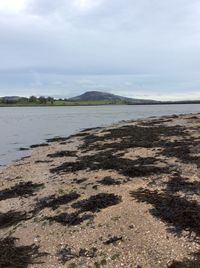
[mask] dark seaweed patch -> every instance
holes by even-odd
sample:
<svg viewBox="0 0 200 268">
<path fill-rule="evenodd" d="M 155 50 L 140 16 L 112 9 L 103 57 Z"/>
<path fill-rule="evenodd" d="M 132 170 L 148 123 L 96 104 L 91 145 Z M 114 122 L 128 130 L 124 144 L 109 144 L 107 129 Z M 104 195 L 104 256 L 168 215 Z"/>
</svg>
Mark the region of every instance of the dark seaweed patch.
<svg viewBox="0 0 200 268">
<path fill-rule="evenodd" d="M 59 261 L 63 263 L 64 265 L 67 261 L 71 261 L 69 260 L 73 259 L 77 257 L 76 251 L 75 253 L 70 247 L 67 246 L 61 249 L 57 252 L 57 256 L 59 257 Z"/>
<path fill-rule="evenodd" d="M 84 178 L 80 179 L 75 179 L 72 181 L 78 184 L 80 184 L 88 180 L 86 179 L 88 178 Z"/>
<path fill-rule="evenodd" d="M 42 163 L 52 163 L 54 161 L 50 160 L 37 160 L 36 159 L 35 164 Z"/>
<path fill-rule="evenodd" d="M 98 130 L 102 129 L 102 127 L 95 127 L 91 128 L 87 128 L 82 130 L 81 133 L 83 132 L 87 132 L 91 131 Z"/>
<path fill-rule="evenodd" d="M 169 192 L 175 193 L 179 191 L 186 192 L 191 192 L 193 194 L 199 194 L 200 192 L 200 183 L 196 181 L 192 182 L 190 182 L 188 178 L 184 178 L 182 177 L 178 174 L 177 174 L 170 178 L 170 180 L 165 184 L 167 185 L 166 190 L 167 191 L 171 191 Z"/>
<path fill-rule="evenodd" d="M 94 247 L 88 250 L 87 249 L 83 249 L 81 248 L 78 253 L 67 245 L 65 247 L 61 249 L 57 252 L 57 256 L 58 256 L 60 261 L 64 264 L 68 261 L 75 258 L 83 257 L 92 258 L 96 257 L 97 249 L 95 248 Z"/>
<path fill-rule="evenodd" d="M 9 227 L 14 225 L 22 221 L 24 221 L 31 218 L 31 216 L 28 216 L 26 212 L 9 211 L 8 212 L 2 213 L 0 213 L 0 227 L 1 229 Z"/>
<path fill-rule="evenodd" d="M 164 173 L 168 173 L 168 167 L 161 167 L 154 165 L 158 160 L 156 158 L 150 157 L 143 158 L 139 157 L 138 159 L 134 160 L 122 158 L 118 157 L 114 155 L 109 151 L 101 152 L 91 156 L 85 156 L 81 157 L 75 162 L 67 162 L 57 167 L 50 169 L 50 172 L 55 173 L 70 172 L 74 172 L 87 169 L 94 170 L 101 170 L 99 169 L 107 170 L 115 170 L 122 174 L 126 176 L 134 177 L 147 176 L 154 174 Z"/>
<path fill-rule="evenodd" d="M 143 202 L 151 204 L 155 207 L 150 210 L 151 214 L 156 217 L 160 218 L 160 219 L 168 224 L 172 227 L 174 232 L 181 233 L 184 229 L 185 231 L 194 232 L 198 236 L 200 236 L 200 224 L 199 226 L 200 218 L 200 208 L 199 204 L 195 201 L 189 201 L 185 198 L 170 194 L 164 193 L 162 191 L 160 194 L 157 190 L 153 191 L 146 189 L 141 189 L 131 192 L 131 196 L 139 202 Z"/>
<path fill-rule="evenodd" d="M 92 248 L 88 250 L 86 249 L 82 249 L 82 247 L 79 251 L 79 257 L 87 257 L 92 258 L 96 257 L 97 253 L 97 248 L 93 247 Z"/>
<path fill-rule="evenodd" d="M 107 207 L 119 204 L 121 201 L 121 197 L 113 194 L 105 193 L 100 193 L 96 195 L 94 195 L 92 196 L 87 199 L 81 200 L 77 202 L 72 204 L 72 207 L 78 209 L 80 209 L 81 212 L 85 211 L 98 212 L 102 209 L 107 208 Z"/>
<path fill-rule="evenodd" d="M 78 209 L 77 211 L 70 213 L 62 213 L 58 215 L 51 217 L 47 219 L 52 220 L 60 223 L 64 225 L 78 225 L 85 221 L 86 220 L 90 220 L 94 218 L 94 214 L 82 214 L 82 213 L 87 211 L 94 212 L 99 212 L 100 210 L 105 208 L 111 206 L 115 205 L 121 202 L 121 197 L 117 196 L 118 195 L 103 193 L 102 193 L 95 195 L 90 197 L 90 198 L 82 200 L 72 204 L 72 207 Z"/>
<path fill-rule="evenodd" d="M 116 180 L 109 176 L 104 177 L 103 179 L 96 181 L 99 183 L 103 185 L 118 185 L 122 183 L 118 180 Z"/>
<path fill-rule="evenodd" d="M 200 252 L 196 252 L 191 254 L 193 255 L 191 259 L 184 258 L 182 261 L 175 261 L 175 260 L 167 267 L 170 268 L 200 268 Z"/>
<path fill-rule="evenodd" d="M 55 221 L 62 224 L 63 225 L 70 225 L 68 226 L 78 225 L 87 220 L 90 220 L 94 218 L 95 217 L 91 214 L 86 214 L 80 215 L 80 212 L 75 212 L 71 213 L 62 213 L 58 215 L 51 217 L 47 218 L 51 221 Z"/>
<path fill-rule="evenodd" d="M 68 140 L 70 138 L 66 137 L 55 137 L 53 138 L 47 139 L 46 141 L 50 143 L 53 142 L 63 142 Z"/>
<path fill-rule="evenodd" d="M 30 146 L 30 148 L 35 148 L 42 147 L 46 147 L 50 145 L 46 143 L 42 143 L 40 144 L 35 144 Z"/>
<path fill-rule="evenodd" d="M 79 198 L 80 196 L 81 195 L 75 192 L 72 192 L 67 194 L 59 196 L 53 195 L 47 196 L 49 197 L 45 197 L 41 199 L 40 199 L 36 205 L 36 210 L 40 210 L 45 208 L 49 208 L 56 209 L 61 205 L 67 204 Z"/>
<path fill-rule="evenodd" d="M 72 138 L 80 137 L 88 135 L 87 133 L 79 132 L 79 133 L 71 135 L 67 137 L 56 137 L 45 140 L 49 143 L 56 142 L 65 142 L 71 139 Z"/>
<path fill-rule="evenodd" d="M 19 151 L 26 151 L 30 149 L 25 147 L 21 147 L 20 146 Z"/>
<path fill-rule="evenodd" d="M 47 157 L 55 158 L 60 157 L 75 157 L 76 156 L 76 152 L 74 151 L 60 151 L 50 154 L 48 154 Z"/>
<path fill-rule="evenodd" d="M 106 245 L 113 244 L 114 244 L 119 241 L 122 241 L 123 237 L 122 239 L 122 236 L 114 236 L 112 237 L 111 237 L 103 243 Z"/>
<path fill-rule="evenodd" d="M 143 126 L 150 126 L 160 124 L 167 123 L 172 121 L 172 119 L 166 119 L 162 118 L 164 119 L 157 119 L 146 121 L 142 121 L 138 123 L 138 125 Z"/>
<path fill-rule="evenodd" d="M 34 245 L 24 246 L 17 246 L 16 244 L 16 240 L 18 239 L 11 237 L 8 237 L 0 239 L 0 267 L 3 268 L 27 268 L 30 264 L 43 263 L 39 259 L 47 254 L 44 253 L 40 253 L 39 251 L 39 247 L 33 244 Z"/>
<path fill-rule="evenodd" d="M 163 125 L 147 127 L 132 125 L 126 125 L 120 128 L 105 130 L 110 132 L 102 136 L 97 136 L 93 134 L 86 136 L 84 140 L 84 144 L 80 147 L 88 151 L 92 149 L 101 150 L 109 149 L 120 150 L 124 150 L 130 148 L 135 148 L 139 147 L 148 148 L 152 148 L 162 146 L 164 142 L 160 139 L 162 136 L 169 137 L 171 136 L 182 137 L 186 135 L 184 132 L 185 128 L 181 126 L 167 126 Z M 114 142 L 112 143 L 98 144 L 98 142 L 103 142 L 107 140 Z M 121 139 L 122 142 L 115 142 L 116 139 Z"/>
<path fill-rule="evenodd" d="M 199 145 L 199 139 L 196 140 L 187 134 L 184 127 L 178 125 L 174 126 L 164 126 L 166 125 L 150 126 L 149 127 L 143 126 L 128 125 L 118 128 L 109 130 L 109 133 L 107 133 L 103 136 L 97 136 L 93 134 L 86 136 L 84 140 L 84 144 L 80 147 L 86 151 L 92 150 L 97 150 L 101 151 L 106 149 L 110 149 L 113 153 L 119 150 L 125 150 L 131 148 L 143 147 L 144 148 L 152 148 L 159 147 L 163 148 L 162 154 L 168 157 L 177 157 L 182 161 L 186 163 L 192 163 L 196 164 L 200 167 L 200 161 L 199 157 L 190 155 L 191 151 L 191 148 L 194 148 Z M 162 137 L 170 137 L 174 136 L 177 138 L 182 138 L 182 140 L 172 142 L 163 140 Z M 121 140 L 121 142 L 116 142 L 117 138 Z M 103 143 L 109 139 L 110 143 Z M 155 122 L 159 122 L 158 120 Z"/>
<path fill-rule="evenodd" d="M 199 140 L 196 140 L 196 141 L 191 138 L 192 139 L 185 139 L 184 141 L 168 142 L 164 145 L 166 145 L 162 152 L 162 154 L 168 157 L 175 157 L 179 159 L 183 162 L 187 164 L 190 163 L 196 164 L 199 168 L 200 166 L 200 158 L 197 156 L 191 156 L 191 149 L 194 148 L 199 145 Z"/>
<path fill-rule="evenodd" d="M 35 184 L 30 181 L 26 182 L 21 182 L 10 188 L 7 188 L 1 191 L 0 192 L 0 200 L 3 200 L 11 198 L 20 197 L 27 197 L 32 195 L 42 187 L 45 185 L 43 184 Z"/>
<path fill-rule="evenodd" d="M 173 261 L 171 265 L 167 267 L 172 268 L 200 268 L 200 260 L 190 260 L 186 259 L 182 261 Z"/>
</svg>

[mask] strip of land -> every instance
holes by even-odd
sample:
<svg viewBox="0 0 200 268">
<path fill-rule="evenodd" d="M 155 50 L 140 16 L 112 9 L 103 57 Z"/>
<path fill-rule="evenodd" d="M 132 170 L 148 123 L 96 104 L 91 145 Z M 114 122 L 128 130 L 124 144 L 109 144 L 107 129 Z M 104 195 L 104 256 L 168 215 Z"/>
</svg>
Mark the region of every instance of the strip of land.
<svg viewBox="0 0 200 268">
<path fill-rule="evenodd" d="M 57 137 L 47 140 L 44 144 L 33 146 L 32 155 L 16 162 L 0 171 L 0 267 L 25 267 L 44 268 L 67 267 L 71 268 L 80 267 L 130 267 L 160 268 L 167 267 L 173 268 L 182 267 L 198 267 L 200 260 L 200 170 L 200 114 L 190 115 L 171 116 L 119 123 L 105 128 L 88 129 L 69 137 Z"/>
<path fill-rule="evenodd" d="M 92 101 L 64 100 L 55 100 L 52 102 L 48 101 L 44 103 L 36 102 L 21 101 L 16 103 L 4 103 L 0 101 L 0 107 L 56 107 L 60 106 L 62 107 L 69 106 L 73 107 L 74 106 L 93 106 L 112 105 L 164 105 L 193 104 L 200 104 L 200 100 L 188 101 L 170 101 L 150 102 L 137 102 L 123 101 L 102 100 Z"/>
</svg>

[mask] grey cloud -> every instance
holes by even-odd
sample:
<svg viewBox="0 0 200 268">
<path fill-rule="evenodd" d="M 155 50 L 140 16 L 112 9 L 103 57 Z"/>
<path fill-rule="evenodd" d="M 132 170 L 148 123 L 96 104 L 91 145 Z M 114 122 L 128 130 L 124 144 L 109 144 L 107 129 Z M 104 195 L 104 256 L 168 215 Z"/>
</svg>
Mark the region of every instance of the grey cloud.
<svg viewBox="0 0 200 268">
<path fill-rule="evenodd" d="M 196 0 L 174 0 L 164 1 L 154 0 L 150 1 L 146 0 L 129 0 L 125 1 L 119 0 L 92 0 L 98 4 L 89 9 L 81 10 L 74 5 L 76 0 L 27 0 L 27 5 L 24 11 L 14 15 L 0 14 L 0 96 L 4 88 L 9 88 L 11 92 L 17 88 L 24 88 L 44 91 L 48 88 L 54 94 L 56 90 L 65 95 L 73 95 L 72 89 L 76 92 L 96 88 L 105 89 L 116 92 L 126 90 L 131 94 L 135 89 L 147 95 L 146 91 L 159 91 L 166 95 L 170 92 L 192 89 L 198 91 L 200 84 L 198 77 L 200 69 L 200 36 L 199 27 L 200 3 Z"/>
</svg>

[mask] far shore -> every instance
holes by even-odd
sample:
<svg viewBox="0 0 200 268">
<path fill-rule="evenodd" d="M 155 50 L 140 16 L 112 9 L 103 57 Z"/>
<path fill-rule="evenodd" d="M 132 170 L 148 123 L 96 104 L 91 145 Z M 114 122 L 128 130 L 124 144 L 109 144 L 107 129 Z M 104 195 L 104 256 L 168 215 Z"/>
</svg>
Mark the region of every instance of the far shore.
<svg viewBox="0 0 200 268">
<path fill-rule="evenodd" d="M 122 267 L 133 268 L 157 268 L 198 267 L 200 259 L 200 180 L 200 113 L 196 114 L 175 115 L 142 119 L 134 121 L 123 121 L 106 127 L 86 129 L 68 137 L 56 137 L 48 139 L 44 143 L 32 145 L 31 155 L 17 161 L 0 170 L 0 200 L 1 204 L 0 219 L 0 267 L 12 267 L 14 262 L 18 267 L 33 268 L 52 268 L 59 267 L 76 268 L 80 267 L 87 268 L 118 268 Z"/>
<path fill-rule="evenodd" d="M 26 104 L 0 104 L 0 107 L 65 107 L 84 106 L 102 106 L 107 105 L 105 106 L 110 106 L 115 105 L 113 106 L 129 105 L 133 106 L 148 105 L 184 105 L 182 104 L 199 105 L 200 103 L 200 101 L 187 101 L 167 102 L 149 103 L 128 103 L 130 104 L 122 103 L 109 103 L 103 102 L 99 101 L 101 102 L 96 102 L 84 103 L 84 102 L 65 104 Z"/>
</svg>

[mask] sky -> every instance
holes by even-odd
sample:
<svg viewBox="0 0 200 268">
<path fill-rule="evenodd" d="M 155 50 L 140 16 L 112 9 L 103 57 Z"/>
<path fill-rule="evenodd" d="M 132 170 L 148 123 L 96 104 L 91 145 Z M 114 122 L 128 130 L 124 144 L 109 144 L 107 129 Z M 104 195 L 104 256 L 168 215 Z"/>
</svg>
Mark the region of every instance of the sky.
<svg viewBox="0 0 200 268">
<path fill-rule="evenodd" d="M 59 97 L 71 97 L 87 91 L 95 90 L 108 92 L 128 97 L 149 99 L 168 100 L 200 99 L 200 0 L 194 0 L 110 0 L 0 0 L 0 96 L 9 95 L 18 95 L 22 96 L 39 95 Z"/>
</svg>

